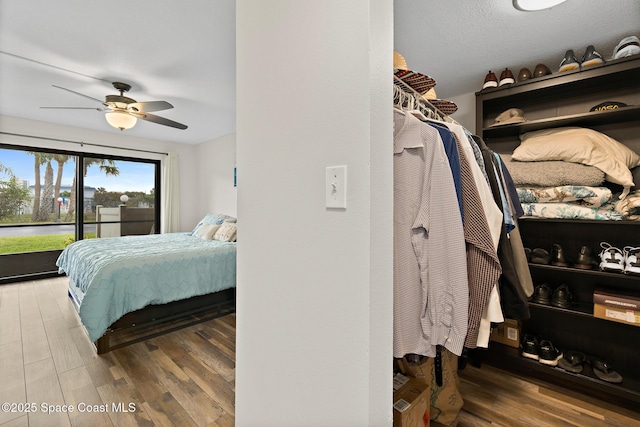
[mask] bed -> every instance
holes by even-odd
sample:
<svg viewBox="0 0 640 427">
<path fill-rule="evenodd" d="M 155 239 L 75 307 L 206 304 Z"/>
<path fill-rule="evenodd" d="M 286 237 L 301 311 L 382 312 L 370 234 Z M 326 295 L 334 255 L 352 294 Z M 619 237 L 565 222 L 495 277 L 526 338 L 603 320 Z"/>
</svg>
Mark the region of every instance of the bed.
<svg viewBox="0 0 640 427">
<path fill-rule="evenodd" d="M 110 346 L 110 339 L 118 332 L 179 320 L 180 327 L 227 314 L 235 311 L 236 255 L 236 242 L 199 237 L 194 231 L 190 233 L 159 234 L 82 240 L 67 246 L 56 262 L 60 273 L 69 276 L 69 296 L 90 339 L 94 343 L 99 354 L 148 338 L 150 334 Z"/>
</svg>

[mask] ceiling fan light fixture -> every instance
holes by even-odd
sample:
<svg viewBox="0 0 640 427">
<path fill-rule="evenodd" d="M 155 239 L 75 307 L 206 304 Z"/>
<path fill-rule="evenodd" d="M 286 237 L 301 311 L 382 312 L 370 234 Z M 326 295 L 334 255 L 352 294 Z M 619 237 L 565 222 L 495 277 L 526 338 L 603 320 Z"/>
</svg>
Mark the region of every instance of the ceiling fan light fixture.
<svg viewBox="0 0 640 427">
<path fill-rule="evenodd" d="M 513 6 L 517 9 L 523 11 L 536 11 L 551 8 L 560 4 L 567 0 L 513 0 Z"/>
<path fill-rule="evenodd" d="M 115 111 L 105 113 L 105 117 L 108 123 L 113 127 L 122 130 L 130 129 L 134 127 L 137 122 L 137 117 L 132 116 L 125 112 Z"/>
</svg>

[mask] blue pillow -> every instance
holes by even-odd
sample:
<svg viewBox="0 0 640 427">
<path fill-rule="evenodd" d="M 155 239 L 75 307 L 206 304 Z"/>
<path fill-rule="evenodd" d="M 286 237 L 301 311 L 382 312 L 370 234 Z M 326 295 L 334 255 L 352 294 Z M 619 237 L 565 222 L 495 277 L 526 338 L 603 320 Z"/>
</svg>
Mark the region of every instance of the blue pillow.
<svg viewBox="0 0 640 427">
<path fill-rule="evenodd" d="M 190 233 L 190 235 L 193 235 L 201 225 L 205 224 L 216 225 L 221 225 L 224 221 L 230 222 L 229 219 L 236 219 L 228 215 L 220 214 L 215 215 L 211 214 L 207 214 L 194 228 Z"/>
</svg>

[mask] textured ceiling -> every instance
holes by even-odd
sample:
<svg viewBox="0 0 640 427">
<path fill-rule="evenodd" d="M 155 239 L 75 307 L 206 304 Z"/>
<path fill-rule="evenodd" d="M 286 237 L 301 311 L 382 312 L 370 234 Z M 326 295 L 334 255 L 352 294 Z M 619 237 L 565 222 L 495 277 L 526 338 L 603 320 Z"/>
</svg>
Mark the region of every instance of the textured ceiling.
<svg viewBox="0 0 640 427">
<path fill-rule="evenodd" d="M 100 99 L 109 94 L 117 94 L 109 82 L 122 81 L 132 85 L 129 96 L 139 101 L 166 100 L 176 107 L 156 114 L 189 125 L 184 131 L 142 121 L 126 133 L 135 136 L 195 144 L 235 132 L 235 2 L 231 0 L 190 0 L 186 2 L 171 0 L 104 1 L 68 0 L 0 0 L 0 94 L 0 114 L 118 133 L 107 125 L 101 113 L 93 110 L 51 110 L 38 108 L 44 106 L 96 107 L 93 101 L 53 87 L 57 85 Z M 517 12 L 508 0 L 395 0 L 395 49 L 404 55 L 411 68 L 436 78 L 438 96 L 444 98 L 479 91 L 488 69 L 498 73 L 507 66 L 516 74 L 521 67 L 533 68 L 541 61 L 555 71 L 566 50 L 572 48 L 580 57 L 588 44 L 593 44 L 608 60 L 616 43 L 628 34 L 640 35 L 640 0 L 571 0 L 550 10 L 534 13 Z"/>
<path fill-rule="evenodd" d="M 45 106 L 101 107 L 99 103 L 53 87 L 58 85 L 102 100 L 108 94 L 118 94 L 109 82 L 122 81 L 133 86 L 127 95 L 139 101 L 163 100 L 172 103 L 175 108 L 154 114 L 189 125 L 188 130 L 179 130 L 139 120 L 134 128 L 125 132 L 129 135 L 188 143 L 198 143 L 235 132 L 235 2 L 231 0 L 190 0 L 186 2 L 172 0 L 104 1 L 69 0 L 33 0 L 25 1 L 1 0 L 0 5 L 0 51 L 12 54 L 0 54 L 0 114 L 114 132 L 121 132 L 108 126 L 101 112 L 93 110 L 51 110 L 38 108 Z"/>
<path fill-rule="evenodd" d="M 436 91 L 439 98 L 448 98 L 481 90 L 485 75 L 489 70 L 494 71 L 499 78 L 500 72 L 508 66 L 516 77 L 521 68 L 526 67 L 533 71 L 537 63 L 545 63 L 555 74 L 566 51 L 572 48 L 580 61 L 587 46 L 592 44 L 606 60 L 611 58 L 615 45 L 623 38 L 630 35 L 640 36 L 640 0 L 569 0 L 551 9 L 535 12 L 522 12 L 513 8 L 511 0 L 484 0 L 480 1 L 460 0 L 437 1 L 421 0 L 394 0 L 394 48 L 405 57 L 410 69 L 429 75 L 437 81 Z"/>
</svg>

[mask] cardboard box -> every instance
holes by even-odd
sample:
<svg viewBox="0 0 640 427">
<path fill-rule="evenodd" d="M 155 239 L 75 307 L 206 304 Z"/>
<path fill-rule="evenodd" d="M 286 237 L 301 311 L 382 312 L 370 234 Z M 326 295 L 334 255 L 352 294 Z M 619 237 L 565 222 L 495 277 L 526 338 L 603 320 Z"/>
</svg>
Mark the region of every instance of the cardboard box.
<svg viewBox="0 0 640 427">
<path fill-rule="evenodd" d="M 621 309 L 627 310 L 640 311 L 640 294 L 636 293 L 616 291 L 612 291 L 603 289 L 595 289 L 594 291 L 593 300 L 594 304 L 597 304 L 614 307 Z"/>
<path fill-rule="evenodd" d="M 640 326 L 640 310 L 633 310 L 622 307 L 617 307 L 596 303 L 594 306 L 594 317 L 612 321 L 636 326 Z"/>
<path fill-rule="evenodd" d="M 492 329 L 491 336 L 491 341 L 498 342 L 513 347 L 518 348 L 520 345 L 522 330 L 522 326 L 521 321 L 507 318 L 506 317 L 504 323 L 500 324 L 496 327 Z"/>
<path fill-rule="evenodd" d="M 430 403 L 429 388 L 427 384 L 416 379 L 403 376 L 402 374 L 397 374 L 394 378 L 393 411 L 393 427 L 425 427 L 430 425 L 430 414 L 429 416 Z"/>
</svg>

